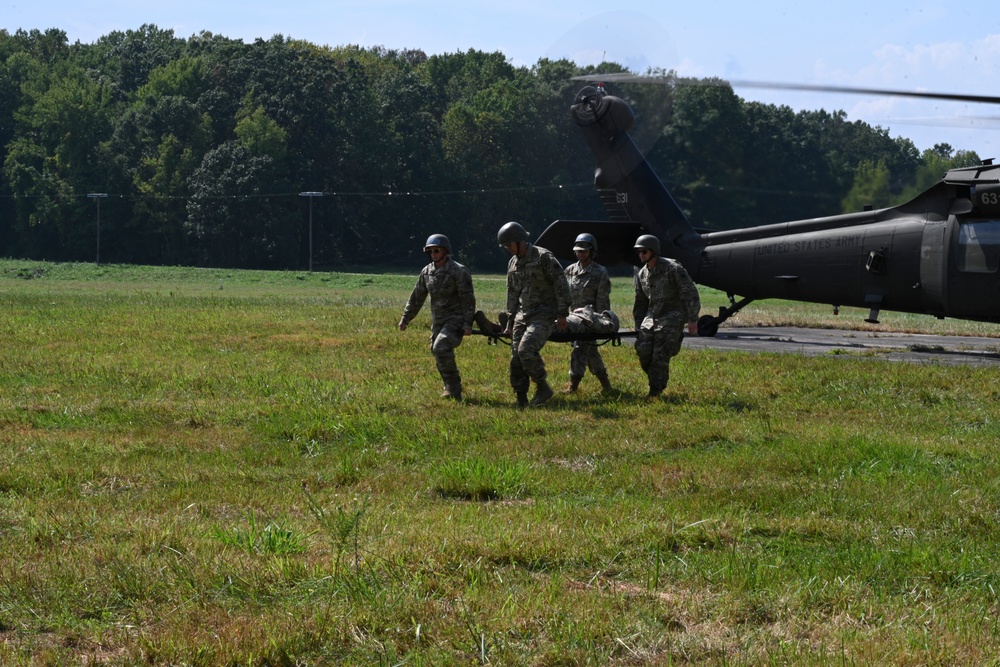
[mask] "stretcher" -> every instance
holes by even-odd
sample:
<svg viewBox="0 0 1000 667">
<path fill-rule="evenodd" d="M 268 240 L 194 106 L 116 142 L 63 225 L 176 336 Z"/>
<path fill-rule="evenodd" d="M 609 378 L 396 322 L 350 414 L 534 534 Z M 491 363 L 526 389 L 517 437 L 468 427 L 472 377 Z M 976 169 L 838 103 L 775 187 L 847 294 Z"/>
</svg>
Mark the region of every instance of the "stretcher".
<svg viewBox="0 0 1000 667">
<path fill-rule="evenodd" d="M 578 341 L 584 341 L 593 342 L 598 345 L 610 344 L 614 347 L 621 346 L 623 338 L 634 338 L 637 333 L 633 330 L 620 330 L 613 333 L 600 333 L 586 332 L 576 333 L 568 331 L 553 330 L 547 340 L 551 342 L 570 343 Z M 502 340 L 505 344 L 510 342 L 511 336 L 500 333 L 488 332 L 473 328 L 472 335 L 485 336 L 489 345 L 497 345 Z"/>
</svg>

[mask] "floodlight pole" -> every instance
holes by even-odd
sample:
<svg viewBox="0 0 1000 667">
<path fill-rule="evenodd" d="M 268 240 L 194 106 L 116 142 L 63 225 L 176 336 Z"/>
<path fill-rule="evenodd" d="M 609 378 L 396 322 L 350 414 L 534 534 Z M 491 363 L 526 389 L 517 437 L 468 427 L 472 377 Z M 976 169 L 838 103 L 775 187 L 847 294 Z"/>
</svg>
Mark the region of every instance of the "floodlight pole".
<svg viewBox="0 0 1000 667">
<path fill-rule="evenodd" d="M 312 273 L 313 269 L 313 198 L 323 196 L 323 192 L 311 191 L 299 192 L 300 196 L 309 198 L 309 217 L 308 240 L 309 247 L 308 252 L 308 271 Z"/>
<path fill-rule="evenodd" d="M 102 198 L 108 197 L 108 193 L 88 193 L 86 197 L 95 199 L 97 208 L 97 230 L 96 253 L 95 265 L 100 263 L 100 236 L 101 232 L 100 219 L 100 202 Z"/>
</svg>

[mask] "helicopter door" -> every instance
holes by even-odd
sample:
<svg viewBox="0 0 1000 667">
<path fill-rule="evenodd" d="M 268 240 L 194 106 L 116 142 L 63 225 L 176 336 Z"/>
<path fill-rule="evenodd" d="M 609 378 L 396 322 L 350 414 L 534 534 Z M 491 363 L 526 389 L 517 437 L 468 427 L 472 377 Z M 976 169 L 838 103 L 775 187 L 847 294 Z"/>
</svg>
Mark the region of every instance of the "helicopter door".
<svg viewBox="0 0 1000 667">
<path fill-rule="evenodd" d="M 923 311 L 933 315 L 944 317 L 946 309 L 945 294 L 948 236 L 951 226 L 944 221 L 928 221 L 924 227 L 919 256 L 919 296 L 922 300 L 921 304 Z M 919 306 L 915 312 L 921 312 Z"/>
<path fill-rule="evenodd" d="M 953 237 L 954 241 L 946 290 L 947 315 L 977 317 L 996 315 L 1000 301 L 1000 220 L 986 219 L 966 219 L 958 221 Z"/>
</svg>

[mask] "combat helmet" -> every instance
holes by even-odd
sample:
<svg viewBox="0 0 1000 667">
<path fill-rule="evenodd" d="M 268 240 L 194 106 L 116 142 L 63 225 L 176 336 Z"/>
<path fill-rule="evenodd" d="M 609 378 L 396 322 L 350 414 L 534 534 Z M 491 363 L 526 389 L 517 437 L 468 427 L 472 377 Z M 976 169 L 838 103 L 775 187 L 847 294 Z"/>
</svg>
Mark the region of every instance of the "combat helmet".
<svg viewBox="0 0 1000 667">
<path fill-rule="evenodd" d="M 503 225 L 498 232 L 497 239 L 500 247 L 504 248 L 509 244 L 515 242 L 526 241 L 530 234 L 517 222 L 512 221 Z"/>
<path fill-rule="evenodd" d="M 427 240 L 424 246 L 423 250 L 426 254 L 431 247 L 443 247 L 449 255 L 452 254 L 452 249 L 450 241 L 447 236 L 440 234 L 432 234 Z"/>
<path fill-rule="evenodd" d="M 641 248 L 647 249 L 653 252 L 655 256 L 660 256 L 661 252 L 660 240 L 655 235 L 646 234 L 638 237 L 633 248 L 637 250 Z"/>
<path fill-rule="evenodd" d="M 581 233 L 576 237 L 573 248 L 574 251 L 581 250 L 590 250 L 590 259 L 595 259 L 598 254 L 598 247 L 596 239 L 594 236 L 588 233 Z"/>
</svg>

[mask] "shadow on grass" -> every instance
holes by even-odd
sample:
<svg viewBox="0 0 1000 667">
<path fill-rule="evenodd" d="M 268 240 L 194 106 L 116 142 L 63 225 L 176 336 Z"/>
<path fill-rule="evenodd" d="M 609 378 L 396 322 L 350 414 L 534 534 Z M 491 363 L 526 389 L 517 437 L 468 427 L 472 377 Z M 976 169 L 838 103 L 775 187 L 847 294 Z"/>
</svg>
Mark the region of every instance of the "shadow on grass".
<svg viewBox="0 0 1000 667">
<path fill-rule="evenodd" d="M 514 410 L 529 412 L 538 411 L 590 411 L 594 417 L 599 419 L 618 418 L 620 414 L 620 408 L 630 405 L 654 407 L 663 405 L 678 406 L 688 404 L 690 400 L 687 392 L 667 393 L 655 398 L 649 398 L 646 394 L 625 390 L 615 390 L 609 394 L 597 393 L 586 395 L 558 395 L 539 406 L 518 406 L 513 396 L 503 399 L 474 397 L 468 395 L 456 406 L 496 408 L 507 408 Z"/>
</svg>

